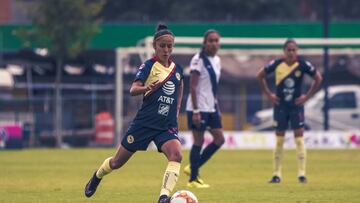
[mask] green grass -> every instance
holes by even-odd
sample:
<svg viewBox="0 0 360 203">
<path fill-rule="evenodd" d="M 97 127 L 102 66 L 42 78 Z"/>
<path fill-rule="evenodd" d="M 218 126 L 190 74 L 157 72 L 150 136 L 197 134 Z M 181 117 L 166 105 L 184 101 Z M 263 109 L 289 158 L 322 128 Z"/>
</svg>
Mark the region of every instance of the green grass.
<svg viewBox="0 0 360 203">
<path fill-rule="evenodd" d="M 43 149 L 39 150 L 0 151 L 0 202 L 115 202 L 138 203 L 156 203 L 163 174 L 166 165 L 166 160 L 163 155 L 153 151 L 149 152 L 139 152 L 121 169 L 105 177 L 94 196 L 89 199 L 84 196 L 83 191 L 84 186 L 94 171 L 102 162 L 106 158 L 112 155 L 116 149 L 76 149 L 62 150 Z M 285 151 L 283 163 L 283 176 L 282 183 L 276 185 L 267 183 L 272 171 L 271 151 L 267 150 L 247 151 L 221 151 L 206 165 L 202 168 L 201 173 L 204 180 L 211 185 L 211 189 L 191 189 L 197 196 L 201 203 L 276 202 L 314 203 L 323 202 L 360 202 L 360 150 L 341 150 L 337 151 L 317 150 L 308 151 L 308 165 L 307 170 L 309 183 L 304 185 L 297 182 L 295 151 Z M 182 173 L 175 190 L 184 189 L 188 178 Z M 186 150 L 183 155 L 183 166 L 188 163 L 188 153 Z"/>
</svg>

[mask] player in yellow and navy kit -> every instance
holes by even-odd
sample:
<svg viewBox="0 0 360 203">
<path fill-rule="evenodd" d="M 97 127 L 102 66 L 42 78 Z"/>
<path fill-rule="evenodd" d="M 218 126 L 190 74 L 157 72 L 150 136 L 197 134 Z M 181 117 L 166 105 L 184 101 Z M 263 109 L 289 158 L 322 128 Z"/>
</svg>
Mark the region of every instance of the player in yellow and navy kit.
<svg viewBox="0 0 360 203">
<path fill-rule="evenodd" d="M 150 142 L 153 141 L 157 147 L 159 152 L 164 153 L 168 160 L 168 165 L 165 172 L 159 198 L 158 203 L 168 203 L 171 192 L 175 186 L 179 175 L 180 167 L 180 163 L 182 158 L 181 151 L 181 145 L 178 136 L 177 120 L 180 109 L 183 92 L 183 71 L 181 67 L 170 59 L 174 43 L 174 34 L 164 25 L 159 25 L 154 36 L 153 46 L 155 50 L 155 57 L 148 60 L 140 66 L 139 70 L 131 87 L 130 92 L 132 96 L 144 94 L 143 104 L 135 117 L 121 143 L 121 145 L 114 156 L 106 159 L 99 169 L 95 172 L 85 188 L 85 195 L 90 198 L 95 192 L 97 187 L 104 176 L 108 174 L 113 170 L 122 167 L 131 157 L 137 151 L 142 150 L 146 150 Z"/>
<path fill-rule="evenodd" d="M 297 51 L 298 47 L 294 39 L 288 39 L 283 46 L 285 57 L 283 58 L 274 60 L 260 70 L 257 75 L 261 88 L 268 98 L 274 105 L 274 124 L 276 131 L 276 144 L 274 152 L 274 171 L 272 179 L 268 182 L 273 183 L 279 183 L 281 180 L 281 160 L 283 152 L 283 148 L 285 132 L 288 128 L 289 124 L 294 131 L 297 152 L 298 166 L 298 179 L 300 183 L 306 183 L 307 179 L 305 175 L 306 151 L 305 149 L 303 136 L 304 128 L 304 109 L 303 104 L 314 94 L 321 83 L 322 79 L 321 74 L 314 68 L 310 62 L 299 59 L 297 55 Z M 274 95 L 268 88 L 265 78 L 267 75 L 275 73 L 276 88 L 276 92 Z M 306 74 L 314 78 L 310 88 L 306 94 L 302 94 L 301 90 L 304 76 Z"/>
</svg>

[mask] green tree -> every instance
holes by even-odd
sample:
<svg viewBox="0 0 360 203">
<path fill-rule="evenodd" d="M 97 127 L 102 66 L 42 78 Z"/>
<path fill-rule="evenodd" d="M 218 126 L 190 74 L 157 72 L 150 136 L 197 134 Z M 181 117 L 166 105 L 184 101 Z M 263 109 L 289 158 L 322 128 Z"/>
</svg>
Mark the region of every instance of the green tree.
<svg viewBox="0 0 360 203">
<path fill-rule="evenodd" d="M 62 118 L 61 95 L 60 85 L 62 80 L 62 73 L 64 61 L 65 59 L 74 57 L 87 47 L 94 35 L 100 31 L 100 20 L 98 16 L 105 2 L 104 0 L 36 0 L 33 10 L 30 12 L 32 16 L 33 28 L 29 30 L 19 30 L 16 34 L 24 40 L 24 46 L 27 46 L 48 48 L 51 54 L 56 60 L 55 95 L 55 110 L 54 125 L 57 147 L 61 147 L 62 143 Z"/>
</svg>

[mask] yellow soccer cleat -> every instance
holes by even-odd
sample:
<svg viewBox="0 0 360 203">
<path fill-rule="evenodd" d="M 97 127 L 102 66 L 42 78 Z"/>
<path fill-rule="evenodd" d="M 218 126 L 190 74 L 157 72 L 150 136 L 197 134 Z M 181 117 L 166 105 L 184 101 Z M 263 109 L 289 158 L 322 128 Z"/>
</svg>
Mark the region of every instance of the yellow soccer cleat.
<svg viewBox="0 0 360 203">
<path fill-rule="evenodd" d="M 191 169 L 190 165 L 188 165 L 184 167 L 184 170 L 183 170 L 186 175 L 189 176 L 191 175 Z"/>
<path fill-rule="evenodd" d="M 187 183 L 187 187 L 192 188 L 201 188 L 199 189 L 205 188 L 209 188 L 210 186 L 209 184 L 201 183 L 198 178 L 193 181 Z"/>
<path fill-rule="evenodd" d="M 191 176 L 191 168 L 189 164 L 186 166 L 185 166 L 183 170 L 184 172 L 187 176 Z M 197 178 L 197 181 L 202 184 L 204 184 L 204 182 L 200 177 L 199 175 Z"/>
</svg>

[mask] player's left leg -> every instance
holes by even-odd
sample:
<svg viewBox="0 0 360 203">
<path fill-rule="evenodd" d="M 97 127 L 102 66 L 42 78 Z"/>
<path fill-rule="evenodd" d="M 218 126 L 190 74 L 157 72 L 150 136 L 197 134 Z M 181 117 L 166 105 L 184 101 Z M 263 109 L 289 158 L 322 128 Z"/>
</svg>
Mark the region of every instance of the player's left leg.
<svg viewBox="0 0 360 203">
<path fill-rule="evenodd" d="M 276 136 L 276 144 L 274 149 L 273 158 L 273 175 L 269 183 L 280 183 L 281 181 L 282 160 L 284 148 L 285 134 L 286 131 L 288 127 L 288 121 L 289 123 L 288 116 L 289 118 L 287 109 L 282 108 L 279 106 L 275 106 L 274 109 L 274 126 L 276 130 L 275 132 Z"/>
<path fill-rule="evenodd" d="M 223 144 L 224 144 L 225 140 L 223 132 L 220 112 L 219 114 L 218 109 L 216 112 L 209 114 L 209 118 L 208 119 L 207 124 L 210 128 L 210 132 L 213 138 L 213 142 L 208 145 L 203 151 L 200 158 L 199 163 L 199 168 L 209 160 L 220 148 Z"/>
<path fill-rule="evenodd" d="M 201 155 L 199 163 L 199 167 L 200 167 L 208 161 L 217 151 L 220 147 L 224 144 L 225 140 L 222 128 L 219 128 L 215 129 L 211 129 L 209 130 L 211 134 L 213 137 L 213 142 L 208 145 L 203 151 Z"/>
<path fill-rule="evenodd" d="M 199 172 L 199 168 L 209 160 L 212 156 L 221 146 L 224 142 L 224 137 L 223 132 L 221 128 L 217 128 L 219 129 L 214 129 L 210 130 L 210 132 L 214 138 L 212 143 L 211 143 L 206 147 L 205 148 L 201 154 L 200 153 L 201 147 L 197 147 L 196 143 L 197 143 L 196 139 L 194 139 L 195 141 L 190 153 L 190 165 L 185 167 L 183 171 L 187 174 L 190 174 L 190 179 L 188 184 L 187 185 L 188 187 L 197 188 L 208 188 L 211 186 L 205 183 L 200 177 Z M 203 140 L 204 133 L 202 131 L 202 136 L 197 136 L 198 138 L 201 137 L 202 141 L 201 142 L 202 144 Z"/>
<path fill-rule="evenodd" d="M 173 139 L 166 141 L 161 147 L 161 151 L 165 154 L 168 160 L 168 164 L 164 174 L 159 198 L 158 203 L 168 203 L 170 199 L 170 194 L 174 188 L 178 180 L 181 165 L 180 164 L 182 159 L 181 150 L 181 145 L 178 139 Z"/>
<path fill-rule="evenodd" d="M 188 187 L 195 188 L 208 188 L 209 186 L 202 181 L 199 176 L 199 164 L 201 156 L 201 150 L 204 140 L 204 131 L 193 130 L 192 132 L 193 136 L 194 142 L 190 151 L 190 165 L 186 166 L 184 169 L 185 174 L 191 175 L 188 183 L 187 184 Z"/>
<path fill-rule="evenodd" d="M 304 143 L 304 136 L 303 138 L 304 130 L 304 110 L 303 106 L 301 106 L 291 111 L 290 118 L 291 126 L 294 131 L 295 141 L 297 154 L 298 168 L 298 179 L 300 183 L 306 183 L 307 179 L 305 175 L 306 159 L 306 151 Z"/>
<path fill-rule="evenodd" d="M 307 182 L 306 173 L 306 151 L 304 143 L 304 139 L 303 134 L 304 130 L 303 128 L 299 128 L 294 130 L 295 139 L 297 155 L 298 167 L 298 178 L 300 183 L 305 183 Z"/>
</svg>

